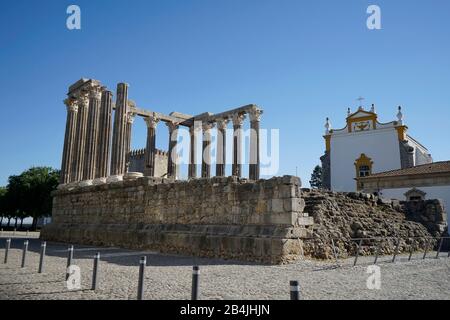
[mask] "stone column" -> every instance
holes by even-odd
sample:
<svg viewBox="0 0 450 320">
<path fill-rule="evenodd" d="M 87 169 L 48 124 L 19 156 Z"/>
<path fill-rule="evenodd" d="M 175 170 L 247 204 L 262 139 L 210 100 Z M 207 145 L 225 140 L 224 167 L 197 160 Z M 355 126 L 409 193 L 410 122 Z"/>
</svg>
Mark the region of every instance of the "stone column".
<svg viewBox="0 0 450 320">
<path fill-rule="evenodd" d="M 88 116 L 89 100 L 87 92 L 81 92 L 77 94 L 78 106 L 78 111 L 76 128 L 75 139 L 75 145 L 73 154 L 71 162 L 71 181 L 76 182 L 81 181 L 83 176 L 83 170 L 85 151 L 85 146 L 87 123 Z"/>
<path fill-rule="evenodd" d="M 177 173 L 176 170 L 176 154 L 175 149 L 177 141 L 177 133 L 179 125 L 175 123 L 171 122 L 167 122 L 166 125 L 168 126 L 169 132 L 169 139 L 168 156 L 168 160 L 167 177 L 170 178 L 176 178 Z"/>
<path fill-rule="evenodd" d="M 232 119 L 234 132 L 233 139 L 233 152 L 232 175 L 234 176 L 241 177 L 242 173 L 242 126 L 245 119 L 245 114 L 235 114 Z"/>
<path fill-rule="evenodd" d="M 134 122 L 135 114 L 131 113 L 128 113 L 127 118 L 126 137 L 126 168 L 125 166 L 126 170 L 124 171 L 128 172 L 128 170 L 130 163 L 131 142 L 132 132 L 132 126 Z"/>
<path fill-rule="evenodd" d="M 249 112 L 250 122 L 250 140 L 249 175 L 249 180 L 258 180 L 260 176 L 260 154 L 259 137 L 260 121 L 262 110 L 254 108 Z"/>
<path fill-rule="evenodd" d="M 88 115 L 86 137 L 84 166 L 83 173 L 83 181 L 92 181 L 95 177 L 95 168 L 97 156 L 98 136 L 99 123 L 100 111 L 101 89 L 100 87 L 93 87 L 89 93 L 89 110 Z"/>
<path fill-rule="evenodd" d="M 194 124 L 189 128 L 190 136 L 190 159 L 188 171 L 188 177 L 191 178 L 196 178 L 197 176 L 197 134 L 198 129 L 195 124 L 195 121 Z"/>
<path fill-rule="evenodd" d="M 65 135 L 61 168 L 60 184 L 66 184 L 72 181 L 71 178 L 71 162 L 73 154 L 75 147 L 75 137 L 77 120 L 78 108 L 78 104 L 76 100 L 72 98 L 69 98 L 64 101 L 67 107 L 67 115 L 66 124 Z"/>
<path fill-rule="evenodd" d="M 128 95 L 128 84 L 123 83 L 119 83 L 117 87 L 117 95 L 113 131 L 112 151 L 111 160 L 111 175 L 115 177 L 110 179 L 113 181 L 116 180 L 125 173 L 126 167 L 127 121 L 127 117 L 128 109 L 127 105 Z"/>
<path fill-rule="evenodd" d="M 201 169 L 202 178 L 210 178 L 211 176 L 211 146 L 210 148 L 211 142 L 211 130 L 214 126 L 214 123 L 208 123 L 204 122 L 202 126 L 203 131 L 202 156 L 202 171 Z"/>
<path fill-rule="evenodd" d="M 218 132 L 217 139 L 217 143 L 216 176 L 222 177 L 225 176 L 226 151 L 226 133 L 227 125 L 229 121 L 228 119 L 221 119 L 217 121 L 217 134 Z"/>
<path fill-rule="evenodd" d="M 156 140 L 156 129 L 159 119 L 155 117 L 146 117 L 144 119 L 147 125 L 147 138 L 145 154 L 145 162 L 144 175 L 154 177 L 155 175 L 155 162 Z"/>
<path fill-rule="evenodd" d="M 109 173 L 110 144 L 111 140 L 111 130 L 112 108 L 112 91 L 105 90 L 102 94 L 100 112 L 99 130 L 98 141 L 97 160 L 95 176 L 97 178 L 106 178 Z"/>
</svg>

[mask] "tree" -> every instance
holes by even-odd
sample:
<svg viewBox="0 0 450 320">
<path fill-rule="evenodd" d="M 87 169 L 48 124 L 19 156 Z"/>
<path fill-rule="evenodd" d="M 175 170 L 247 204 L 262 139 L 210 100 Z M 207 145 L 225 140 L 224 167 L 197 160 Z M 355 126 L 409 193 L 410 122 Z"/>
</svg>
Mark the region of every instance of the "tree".
<svg viewBox="0 0 450 320">
<path fill-rule="evenodd" d="M 3 226 L 3 218 L 6 217 L 6 210 L 7 212 L 6 205 L 6 197 L 7 189 L 4 187 L 0 187 L 0 226 Z"/>
<path fill-rule="evenodd" d="M 37 224 L 37 219 L 44 216 L 50 216 L 52 204 L 51 192 L 57 188 L 59 177 L 59 171 L 48 167 L 33 167 L 17 176 L 10 176 L 9 179 L 8 187 L 9 202 L 15 214 L 14 217 L 21 218 L 25 216 L 29 216 L 33 218 L 32 228 L 35 229 Z"/>
<path fill-rule="evenodd" d="M 316 189 L 320 189 L 323 187 L 322 178 L 322 167 L 318 165 L 314 168 L 312 175 L 311 176 L 310 184 L 311 188 Z"/>
</svg>

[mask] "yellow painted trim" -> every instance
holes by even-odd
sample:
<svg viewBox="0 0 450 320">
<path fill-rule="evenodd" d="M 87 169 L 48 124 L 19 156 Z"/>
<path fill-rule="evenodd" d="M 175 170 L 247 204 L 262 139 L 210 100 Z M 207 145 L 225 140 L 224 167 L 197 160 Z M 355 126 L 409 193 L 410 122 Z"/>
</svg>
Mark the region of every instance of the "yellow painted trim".
<svg viewBox="0 0 450 320">
<path fill-rule="evenodd" d="M 370 171 L 369 176 L 372 172 L 373 165 L 373 161 L 363 153 L 357 160 L 356 158 L 355 164 L 354 162 L 356 173 L 356 178 L 360 178 L 359 175 L 359 170 L 360 166 L 368 166 Z M 360 182 L 357 181 L 357 189 L 358 191 L 362 189 L 363 186 L 362 186 Z"/>
<path fill-rule="evenodd" d="M 326 151 L 329 152 L 330 152 L 331 148 L 331 135 L 326 135 L 324 136 L 326 147 Z"/>
<path fill-rule="evenodd" d="M 407 127 L 405 126 L 399 126 L 397 127 L 396 128 L 396 129 L 398 133 L 398 135 L 399 141 L 403 141 L 406 140 L 406 135 Z"/>
<path fill-rule="evenodd" d="M 372 121 L 373 125 L 373 128 L 376 129 L 377 119 L 377 115 L 375 114 L 372 115 L 358 118 L 350 118 L 351 116 L 347 118 L 347 122 L 348 132 L 352 132 L 352 124 L 356 122 L 367 121 Z"/>
</svg>

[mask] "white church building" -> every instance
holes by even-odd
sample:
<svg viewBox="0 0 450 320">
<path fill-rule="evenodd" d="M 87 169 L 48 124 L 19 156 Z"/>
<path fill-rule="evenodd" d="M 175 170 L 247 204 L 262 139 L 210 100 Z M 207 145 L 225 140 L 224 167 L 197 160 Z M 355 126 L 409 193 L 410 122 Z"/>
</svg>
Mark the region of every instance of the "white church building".
<svg viewBox="0 0 450 320">
<path fill-rule="evenodd" d="M 348 109 L 345 128 L 332 130 L 330 121 L 327 117 L 324 136 L 326 147 L 325 155 L 321 156 L 323 172 L 323 184 L 325 188 L 335 191 L 350 192 L 362 189 L 356 179 L 377 173 L 394 170 L 407 168 L 434 162 L 427 148 L 407 133 L 408 127 L 404 124 L 401 107 L 398 108 L 397 120 L 386 123 L 380 123 L 373 104 L 370 110 L 366 110 L 361 106 L 353 113 Z"/>
</svg>

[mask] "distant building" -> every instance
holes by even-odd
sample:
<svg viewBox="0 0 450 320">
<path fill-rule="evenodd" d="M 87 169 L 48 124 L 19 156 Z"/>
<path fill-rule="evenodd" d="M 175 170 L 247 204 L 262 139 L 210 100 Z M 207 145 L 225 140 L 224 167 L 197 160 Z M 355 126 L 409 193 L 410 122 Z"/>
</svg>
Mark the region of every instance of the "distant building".
<svg viewBox="0 0 450 320">
<path fill-rule="evenodd" d="M 450 207 L 450 161 L 445 161 L 422 165 L 409 168 L 376 173 L 366 177 L 361 177 L 357 179 L 360 190 L 370 193 L 376 193 L 385 198 L 392 198 L 402 200 L 418 201 L 432 199 L 440 199 L 443 201 L 447 214 Z"/>
<path fill-rule="evenodd" d="M 366 177 L 381 172 L 393 170 L 410 168 L 419 165 L 432 163 L 432 158 L 427 148 L 407 134 L 408 128 L 403 122 L 403 114 L 400 106 L 398 109 L 397 120 L 386 123 L 380 123 L 373 104 L 369 112 L 361 106 L 353 114 L 349 108 L 344 129 L 332 129 L 328 117 L 325 126 L 326 130 L 324 136 L 326 147 L 325 153 L 321 158 L 323 170 L 323 184 L 325 188 L 335 191 L 351 192 L 362 188 L 356 184 L 361 183 L 355 178 Z"/>
</svg>

